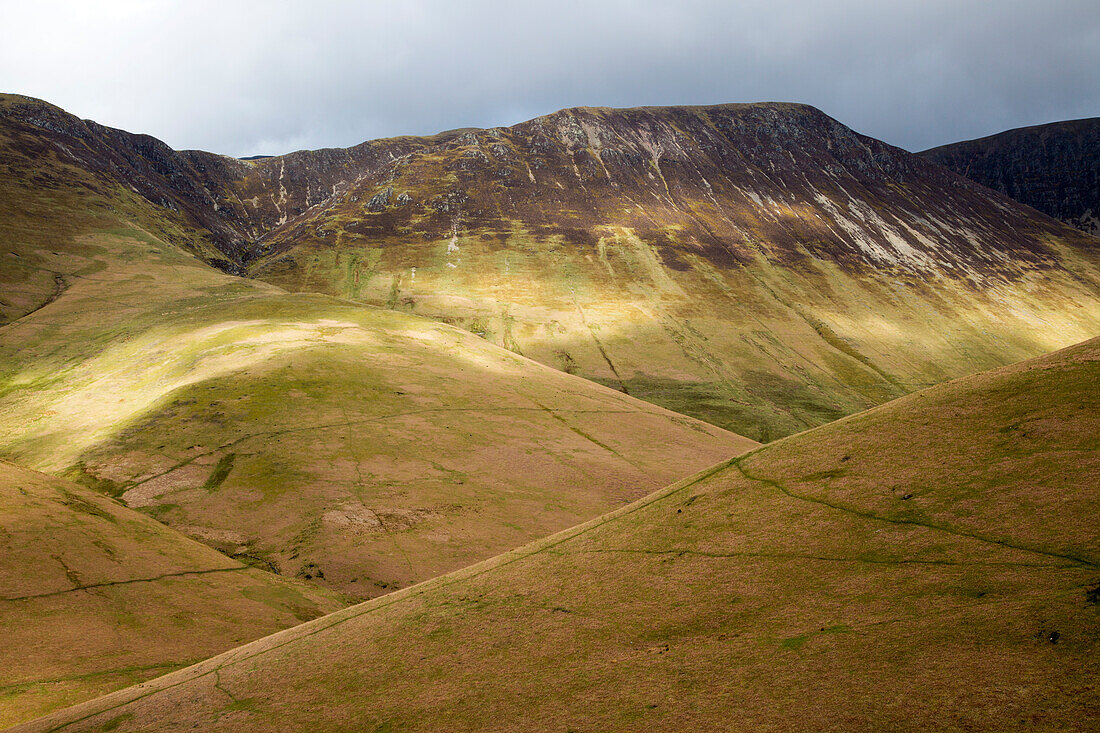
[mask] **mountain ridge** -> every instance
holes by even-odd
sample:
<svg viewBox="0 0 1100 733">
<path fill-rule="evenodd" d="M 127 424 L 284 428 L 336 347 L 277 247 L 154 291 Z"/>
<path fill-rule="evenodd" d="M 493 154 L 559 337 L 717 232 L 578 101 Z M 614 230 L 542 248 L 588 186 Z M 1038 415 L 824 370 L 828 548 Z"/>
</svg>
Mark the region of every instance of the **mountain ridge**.
<svg viewBox="0 0 1100 733">
<path fill-rule="evenodd" d="M 1100 234 L 1100 163 L 1100 117 L 1061 121 L 1012 129 L 995 134 L 935 147 L 916 153 L 921 157 L 946 166 L 958 173 L 1090 234 Z"/>
<path fill-rule="evenodd" d="M 177 152 L 121 131 L 74 145 L 48 127 L 98 130 L 73 119 L 42 128 L 9 121 L 21 139 L 79 161 L 101 180 L 119 180 L 175 218 L 183 235 L 157 232 L 225 270 L 270 282 L 290 291 L 319 292 L 456 324 L 512 351 L 765 442 L 939 381 L 1010 362 L 1083 339 L 1100 326 L 1100 253 L 1096 241 L 925 160 L 855 132 L 815 108 L 788 102 L 633 109 L 569 108 L 512 126 L 369 141 L 351 148 L 304 151 L 247 162 L 199 151 Z M 54 290 L 54 277 L 40 277 L 37 298 L 44 302 Z"/>
<path fill-rule="evenodd" d="M 829 143 L 851 148 L 863 143 L 872 158 L 863 163 L 863 168 L 905 172 L 914 161 L 905 150 L 854 132 L 812 105 L 793 102 L 761 102 L 629 107 L 571 106 L 511 125 L 486 128 L 458 128 L 429 135 L 399 135 L 367 140 L 348 147 L 327 147 L 240 158 L 200 149 L 174 149 L 153 136 L 107 127 L 89 119 L 81 119 L 44 100 L 10 93 L 0 95 L 0 117 L 14 118 L 48 131 L 87 140 L 99 137 L 131 143 L 135 154 L 153 164 L 153 170 L 178 182 L 196 173 L 203 187 L 237 183 L 255 173 L 267 173 L 268 180 L 274 176 L 263 169 L 289 163 L 314 168 L 319 164 L 346 169 L 349 163 L 370 164 L 369 155 L 376 148 L 394 148 L 408 152 L 409 147 L 451 143 L 460 137 L 488 136 L 577 119 L 581 115 L 616 118 L 635 117 L 661 121 L 686 116 L 705 116 L 728 112 L 759 112 L 755 119 L 767 133 L 767 121 L 776 123 L 778 131 L 797 140 L 797 127 L 791 123 L 814 123 L 832 135 Z M 296 217 L 325 201 L 324 191 L 351 183 L 348 179 L 307 180 L 303 199 L 293 211 Z M 207 227 L 213 237 L 233 236 L 230 241 L 219 241 L 224 255 L 232 254 L 233 247 L 244 242 L 244 232 Z M 271 226 L 271 220 L 249 221 L 260 240 L 281 225 Z M 173 208 L 164 198 L 148 197 L 151 203 Z M 179 168 L 173 158 L 180 158 L 194 169 Z M 945 179 L 953 186 L 970 181 L 963 175 L 960 180 Z M 393 151 L 387 151 L 391 157 L 381 165 L 394 161 Z M 193 192 L 184 190 L 180 195 L 187 197 Z M 773 133 L 771 143 L 781 139 Z M 209 221 L 204 218 L 197 221 L 205 225 Z"/>
</svg>

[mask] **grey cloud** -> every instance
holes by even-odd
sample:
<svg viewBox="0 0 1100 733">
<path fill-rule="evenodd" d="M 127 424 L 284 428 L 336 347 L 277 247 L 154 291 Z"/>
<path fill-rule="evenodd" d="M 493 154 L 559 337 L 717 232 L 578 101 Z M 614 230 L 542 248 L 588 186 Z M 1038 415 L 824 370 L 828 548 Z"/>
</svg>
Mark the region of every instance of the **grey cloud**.
<svg viewBox="0 0 1100 733">
<path fill-rule="evenodd" d="M 811 103 L 856 129 L 912 150 L 1028 124 L 1100 114 L 1100 16 L 1094 0 L 1033 2 L 839 0 L 760 2 L 561 1 L 550 3 L 405 0 L 401 2 L 131 2 L 47 3 L 0 2 L 5 22 L 0 32 L 0 88 L 37 96 L 104 123 L 158 136 L 177 148 L 195 147 L 238 155 L 285 152 L 302 147 L 346 146 L 373 137 L 430 133 L 455 127 L 504 125 L 574 105 L 621 106 L 779 100 Z"/>
</svg>

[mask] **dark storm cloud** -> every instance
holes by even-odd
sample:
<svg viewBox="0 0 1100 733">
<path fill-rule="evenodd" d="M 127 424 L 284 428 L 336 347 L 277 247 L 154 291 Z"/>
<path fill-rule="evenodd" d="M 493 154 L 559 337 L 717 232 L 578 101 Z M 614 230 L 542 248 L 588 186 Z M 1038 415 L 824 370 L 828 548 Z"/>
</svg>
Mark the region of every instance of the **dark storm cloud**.
<svg viewBox="0 0 1100 733">
<path fill-rule="evenodd" d="M 0 33 L 0 89 L 37 96 L 103 123 L 156 135 L 177 148 L 196 147 L 232 154 L 276 153 L 304 147 L 345 146 L 373 137 L 429 133 L 456 127 L 505 125 L 568 106 L 623 106 L 779 100 L 811 103 L 860 131 L 913 150 L 1023 125 L 1100 114 L 1100 11 L 1095 0 L 965 2 L 954 1 L 820 0 L 813 2 L 600 1 L 537 3 L 453 0 L 438 2 L 192 2 L 2 2 L 4 23 Z"/>
</svg>

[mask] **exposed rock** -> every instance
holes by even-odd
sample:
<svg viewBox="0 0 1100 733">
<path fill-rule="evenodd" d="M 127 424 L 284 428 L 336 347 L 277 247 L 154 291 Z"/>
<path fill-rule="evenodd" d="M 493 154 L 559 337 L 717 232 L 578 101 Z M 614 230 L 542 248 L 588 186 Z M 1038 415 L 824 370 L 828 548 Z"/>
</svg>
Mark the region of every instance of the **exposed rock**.
<svg viewBox="0 0 1100 733">
<path fill-rule="evenodd" d="M 392 185 L 373 196 L 366 205 L 367 211 L 374 212 L 379 212 L 385 209 L 390 203 L 393 192 Z"/>
</svg>

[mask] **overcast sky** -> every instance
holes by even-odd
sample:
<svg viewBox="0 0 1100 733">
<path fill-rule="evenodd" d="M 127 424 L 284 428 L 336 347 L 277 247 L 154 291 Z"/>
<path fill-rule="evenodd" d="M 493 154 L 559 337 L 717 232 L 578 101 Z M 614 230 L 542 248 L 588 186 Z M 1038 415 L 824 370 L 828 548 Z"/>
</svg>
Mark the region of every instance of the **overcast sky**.
<svg viewBox="0 0 1100 733">
<path fill-rule="evenodd" d="M 1100 0 L 757 0 L 753 2 L 688 0 L 604 0 L 537 2 L 482 0 L 389 0 L 385 2 L 188 0 L 184 2 L 0 0 L 0 90 L 39 96 L 84 118 L 161 138 L 176 148 L 200 148 L 233 155 L 288 152 L 295 149 L 351 145 L 372 138 L 511 124 L 565 107 L 694 104 L 780 100 L 811 103 L 857 130 L 911 150 L 1043 122 L 1100 115 Z"/>
</svg>

